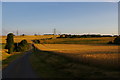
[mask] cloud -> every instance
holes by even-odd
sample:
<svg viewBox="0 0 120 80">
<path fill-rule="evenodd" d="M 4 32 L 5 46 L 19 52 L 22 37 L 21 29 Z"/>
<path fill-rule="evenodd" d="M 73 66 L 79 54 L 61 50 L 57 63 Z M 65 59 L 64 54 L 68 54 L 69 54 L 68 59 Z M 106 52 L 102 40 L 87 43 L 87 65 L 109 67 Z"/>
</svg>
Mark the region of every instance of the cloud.
<svg viewBox="0 0 120 80">
<path fill-rule="evenodd" d="M 120 0 L 2 0 L 2 2 L 119 2 Z"/>
</svg>

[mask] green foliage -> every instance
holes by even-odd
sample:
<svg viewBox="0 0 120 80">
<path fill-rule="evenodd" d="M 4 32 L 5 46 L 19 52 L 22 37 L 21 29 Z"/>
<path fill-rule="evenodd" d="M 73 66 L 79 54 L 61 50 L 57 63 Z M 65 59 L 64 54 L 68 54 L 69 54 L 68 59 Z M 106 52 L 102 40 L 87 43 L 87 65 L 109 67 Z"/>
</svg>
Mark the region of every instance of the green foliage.
<svg viewBox="0 0 120 80">
<path fill-rule="evenodd" d="M 113 42 L 111 41 L 109 41 L 108 44 L 113 44 Z"/>
<path fill-rule="evenodd" d="M 61 34 L 63 35 L 59 35 L 61 36 L 57 38 L 88 38 L 101 37 L 113 37 L 110 35 L 104 35 L 96 34 L 92 34 L 80 35 L 74 35 L 68 34 L 70 35 L 66 34 Z"/>
<path fill-rule="evenodd" d="M 16 51 L 21 52 L 23 52 L 29 50 L 30 47 L 29 46 L 28 42 L 26 40 L 22 40 L 18 45 L 16 49 Z"/>
<path fill-rule="evenodd" d="M 114 44 L 120 44 L 120 36 L 119 36 L 114 39 Z"/>
<path fill-rule="evenodd" d="M 34 43 L 39 44 L 40 44 L 40 40 L 35 40 L 37 39 L 33 40 Z"/>
<path fill-rule="evenodd" d="M 115 44 L 120 45 L 120 36 L 117 36 L 113 41 L 109 41 L 108 44 Z"/>
<path fill-rule="evenodd" d="M 9 33 L 7 36 L 6 43 L 6 47 L 4 48 L 8 49 L 8 53 L 11 54 L 13 52 L 14 48 L 14 38 L 13 40 L 14 34 L 13 33 Z"/>
</svg>

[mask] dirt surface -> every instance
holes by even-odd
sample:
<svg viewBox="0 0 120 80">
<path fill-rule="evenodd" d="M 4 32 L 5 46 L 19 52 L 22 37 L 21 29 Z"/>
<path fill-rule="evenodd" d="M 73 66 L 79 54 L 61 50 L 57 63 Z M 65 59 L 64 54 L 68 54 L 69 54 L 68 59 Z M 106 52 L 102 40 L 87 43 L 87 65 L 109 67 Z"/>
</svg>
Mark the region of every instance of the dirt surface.
<svg viewBox="0 0 120 80">
<path fill-rule="evenodd" d="M 29 61 L 29 57 L 31 54 L 30 50 L 29 52 L 26 52 L 25 55 L 24 55 L 18 59 L 14 61 L 10 64 L 9 65 L 9 66 L 2 70 L 2 77 L 3 79 L 8 78 L 40 78 L 36 75 L 38 74 L 34 74 L 36 73 L 34 72 L 31 65 Z"/>
</svg>

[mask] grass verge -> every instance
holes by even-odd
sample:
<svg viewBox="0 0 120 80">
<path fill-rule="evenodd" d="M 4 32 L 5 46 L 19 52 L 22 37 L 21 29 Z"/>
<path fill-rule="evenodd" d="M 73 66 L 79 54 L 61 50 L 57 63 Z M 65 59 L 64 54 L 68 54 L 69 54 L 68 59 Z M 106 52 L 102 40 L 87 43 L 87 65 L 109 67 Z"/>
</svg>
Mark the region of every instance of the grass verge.
<svg viewBox="0 0 120 80">
<path fill-rule="evenodd" d="M 115 71 L 109 71 L 105 70 L 95 67 L 90 66 L 88 65 L 84 65 L 79 62 L 65 56 L 57 54 L 53 52 L 45 51 L 35 50 L 31 56 L 30 55 L 30 59 L 32 66 L 34 69 L 38 74 L 41 78 L 79 78 L 83 79 L 86 78 L 84 79 L 88 78 L 86 79 L 101 78 L 119 78 L 119 72 Z"/>
</svg>

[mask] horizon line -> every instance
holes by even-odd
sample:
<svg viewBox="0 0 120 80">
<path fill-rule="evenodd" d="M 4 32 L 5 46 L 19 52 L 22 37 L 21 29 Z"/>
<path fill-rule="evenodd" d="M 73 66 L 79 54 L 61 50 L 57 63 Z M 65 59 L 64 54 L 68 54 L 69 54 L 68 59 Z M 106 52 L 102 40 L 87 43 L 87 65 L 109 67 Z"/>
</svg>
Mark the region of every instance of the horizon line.
<svg viewBox="0 0 120 80">
<path fill-rule="evenodd" d="M 62 33 L 60 34 L 58 33 L 56 35 L 63 35 L 63 34 L 67 34 L 67 35 L 119 35 L 119 34 L 82 33 L 82 34 L 73 34 L 73 33 Z M 37 34 L 37 35 L 50 35 L 54 33 L 43 33 L 43 34 Z M 6 36 L 7 34 L 2 34 L 2 35 L 0 35 L 0 36 Z M 25 35 L 35 35 L 36 33 L 35 34 L 25 34 Z M 22 34 L 19 34 L 19 36 L 22 35 Z M 14 34 L 14 33 L 13 33 Z M 23 34 L 24 34 L 24 33 Z M 16 35 L 16 34 L 15 34 Z"/>
</svg>

